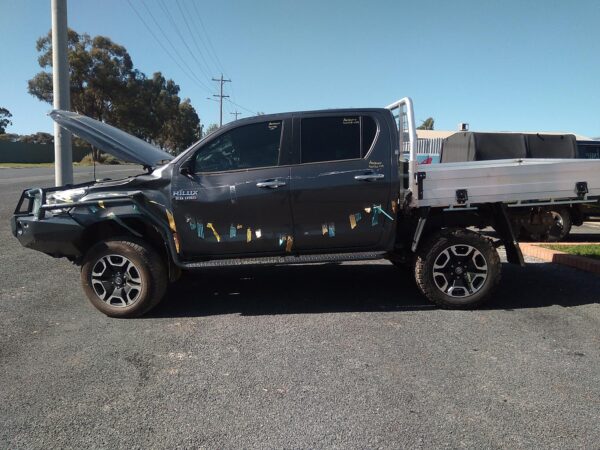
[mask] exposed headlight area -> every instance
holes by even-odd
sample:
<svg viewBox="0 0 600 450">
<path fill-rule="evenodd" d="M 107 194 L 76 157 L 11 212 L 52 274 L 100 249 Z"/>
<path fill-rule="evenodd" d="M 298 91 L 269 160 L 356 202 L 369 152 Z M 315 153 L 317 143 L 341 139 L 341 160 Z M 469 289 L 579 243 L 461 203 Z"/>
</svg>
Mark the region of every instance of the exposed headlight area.
<svg viewBox="0 0 600 450">
<path fill-rule="evenodd" d="M 46 204 L 50 205 L 68 203 L 73 203 L 78 201 L 86 195 L 88 189 L 80 188 L 73 189 L 69 189 L 61 191 L 56 191 L 46 194 Z M 61 209 L 55 209 L 48 212 L 51 214 L 56 215 L 65 213 L 71 208 L 63 208 Z M 34 203 L 35 206 L 35 200 Z"/>
</svg>

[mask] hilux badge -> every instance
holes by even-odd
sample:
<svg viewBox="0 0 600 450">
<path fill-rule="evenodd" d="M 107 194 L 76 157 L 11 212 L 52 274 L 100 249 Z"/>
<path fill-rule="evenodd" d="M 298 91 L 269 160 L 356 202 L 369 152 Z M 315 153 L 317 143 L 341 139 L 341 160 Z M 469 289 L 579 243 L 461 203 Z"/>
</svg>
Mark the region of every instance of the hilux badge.
<svg viewBox="0 0 600 450">
<path fill-rule="evenodd" d="M 198 191 L 196 190 L 176 190 L 178 191 L 173 191 L 173 198 L 176 200 L 196 200 L 198 197 Z"/>
</svg>

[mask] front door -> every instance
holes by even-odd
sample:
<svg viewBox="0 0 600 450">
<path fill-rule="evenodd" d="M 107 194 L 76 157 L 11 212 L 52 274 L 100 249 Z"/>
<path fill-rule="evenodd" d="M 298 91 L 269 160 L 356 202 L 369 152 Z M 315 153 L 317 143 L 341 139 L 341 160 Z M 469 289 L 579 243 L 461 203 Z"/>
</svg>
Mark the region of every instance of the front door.
<svg viewBox="0 0 600 450">
<path fill-rule="evenodd" d="M 204 144 L 184 163 L 188 170 L 185 174 L 176 173 L 177 181 L 173 187 L 173 206 L 183 257 L 188 260 L 216 257 L 232 257 L 238 255 L 273 255 L 284 254 L 292 237 L 292 227 L 289 188 L 289 167 L 280 166 L 284 121 L 278 120 L 242 125 L 219 134 Z"/>
<path fill-rule="evenodd" d="M 378 119 L 376 114 L 353 114 L 344 115 L 301 116 L 294 119 L 294 151 L 297 164 L 292 166 L 291 177 L 292 206 L 295 226 L 296 250 L 310 252 L 352 249 L 358 251 L 380 250 L 388 235 L 393 229 L 397 204 L 391 196 L 391 144 L 386 122 Z"/>
</svg>

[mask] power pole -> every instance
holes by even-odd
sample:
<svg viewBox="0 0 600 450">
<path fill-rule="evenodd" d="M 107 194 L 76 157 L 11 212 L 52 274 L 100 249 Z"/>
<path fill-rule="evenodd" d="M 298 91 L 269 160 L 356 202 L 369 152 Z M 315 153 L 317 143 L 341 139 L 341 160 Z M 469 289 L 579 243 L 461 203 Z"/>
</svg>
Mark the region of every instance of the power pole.
<svg viewBox="0 0 600 450">
<path fill-rule="evenodd" d="M 231 115 L 235 115 L 235 120 L 238 120 L 238 116 L 242 114 L 243 113 L 239 112 L 237 110 L 234 112 L 230 112 Z"/>
<path fill-rule="evenodd" d="M 219 79 L 212 78 L 212 80 L 220 83 L 220 94 L 213 94 L 214 97 L 219 97 L 220 107 L 220 124 L 218 125 L 222 126 L 223 120 L 223 98 L 226 98 L 230 96 L 228 95 L 224 95 L 223 92 L 223 86 L 225 82 L 231 82 L 231 80 L 229 79 L 225 79 L 224 80 L 223 75 L 222 73 Z"/>
<path fill-rule="evenodd" d="M 69 71 L 67 49 L 67 0 L 51 0 L 52 30 L 52 54 L 53 76 L 53 109 L 70 110 L 70 104 Z M 55 186 L 60 186 L 73 183 L 71 133 L 61 128 L 55 121 L 54 126 L 55 166 Z"/>
</svg>

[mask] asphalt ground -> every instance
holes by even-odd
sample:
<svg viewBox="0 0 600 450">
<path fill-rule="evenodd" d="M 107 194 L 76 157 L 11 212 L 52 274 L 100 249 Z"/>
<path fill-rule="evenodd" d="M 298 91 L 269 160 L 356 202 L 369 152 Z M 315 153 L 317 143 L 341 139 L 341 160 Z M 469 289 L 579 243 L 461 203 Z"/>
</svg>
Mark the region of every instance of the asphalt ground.
<svg viewBox="0 0 600 450">
<path fill-rule="evenodd" d="M 51 184 L 51 169 L 0 169 L 0 448 L 241 448 L 307 447 L 370 448 L 599 448 L 600 436 L 600 277 L 565 267 L 533 261 L 524 268 L 503 265 L 503 279 L 496 296 L 484 309 L 473 311 L 444 311 L 431 306 L 419 295 L 410 277 L 386 262 L 210 270 L 187 276 L 170 289 L 166 299 L 147 317 L 134 320 L 109 319 L 92 308 L 82 294 L 77 266 L 22 248 L 12 236 L 7 222 L 22 188 Z M 593 225 L 576 229 L 575 239 L 600 238 L 600 227 Z M 81 182 L 90 169 L 78 169 L 76 179 Z"/>
</svg>

